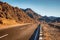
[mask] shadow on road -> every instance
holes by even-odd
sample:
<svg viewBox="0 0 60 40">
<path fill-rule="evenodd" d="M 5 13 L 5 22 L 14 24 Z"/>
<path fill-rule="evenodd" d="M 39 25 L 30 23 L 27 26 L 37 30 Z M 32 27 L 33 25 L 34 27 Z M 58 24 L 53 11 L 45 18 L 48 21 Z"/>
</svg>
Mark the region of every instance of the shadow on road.
<svg viewBox="0 0 60 40">
<path fill-rule="evenodd" d="M 35 30 L 33 34 L 29 40 L 39 40 L 40 28 L 40 24 L 39 24 L 37 29 Z"/>
</svg>

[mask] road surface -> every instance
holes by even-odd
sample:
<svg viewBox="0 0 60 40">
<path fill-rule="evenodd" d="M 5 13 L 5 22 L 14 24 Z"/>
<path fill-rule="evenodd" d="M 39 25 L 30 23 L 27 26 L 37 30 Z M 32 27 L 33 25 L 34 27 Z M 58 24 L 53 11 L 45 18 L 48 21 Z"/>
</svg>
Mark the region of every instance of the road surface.
<svg viewBox="0 0 60 40">
<path fill-rule="evenodd" d="M 29 25 L 25 24 L 27 25 L 17 26 L 14 27 L 1 30 L 0 31 L 0 40 L 29 40 L 29 39 L 34 32 L 37 27 L 37 25 L 35 24 L 27 24 Z"/>
</svg>

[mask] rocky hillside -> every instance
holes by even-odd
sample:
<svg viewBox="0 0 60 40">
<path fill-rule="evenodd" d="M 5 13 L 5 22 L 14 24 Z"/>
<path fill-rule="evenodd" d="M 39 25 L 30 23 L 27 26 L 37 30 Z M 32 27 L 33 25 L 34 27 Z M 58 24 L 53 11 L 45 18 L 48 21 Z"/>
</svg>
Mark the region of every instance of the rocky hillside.
<svg viewBox="0 0 60 40">
<path fill-rule="evenodd" d="M 35 20 L 36 22 L 40 20 L 37 20 L 42 17 L 42 16 L 33 11 L 32 9 L 28 8 L 26 9 L 21 9 L 25 12 L 26 12 L 27 15 L 31 18 Z"/>
<path fill-rule="evenodd" d="M 31 18 L 21 9 L 17 7 L 14 7 L 5 2 L 0 2 L 0 24 L 9 24 L 13 23 L 11 24 L 18 23 L 34 23 L 35 21 Z"/>
</svg>

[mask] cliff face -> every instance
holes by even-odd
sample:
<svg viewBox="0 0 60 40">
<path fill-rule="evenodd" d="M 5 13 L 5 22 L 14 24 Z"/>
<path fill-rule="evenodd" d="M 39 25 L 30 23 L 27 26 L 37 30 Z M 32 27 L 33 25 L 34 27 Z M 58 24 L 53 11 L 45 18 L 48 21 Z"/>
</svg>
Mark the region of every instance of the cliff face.
<svg viewBox="0 0 60 40">
<path fill-rule="evenodd" d="M 18 23 L 16 22 L 21 23 L 34 23 L 34 20 L 29 17 L 24 11 L 16 7 L 12 7 L 12 6 L 5 2 L 6 3 L 0 2 L 0 23 L 6 24 L 3 22 L 5 19 L 7 24 L 8 20 L 10 22 L 9 20 L 14 20 L 14 23 Z M 13 21 L 11 21 L 11 22 L 12 22 Z"/>
</svg>

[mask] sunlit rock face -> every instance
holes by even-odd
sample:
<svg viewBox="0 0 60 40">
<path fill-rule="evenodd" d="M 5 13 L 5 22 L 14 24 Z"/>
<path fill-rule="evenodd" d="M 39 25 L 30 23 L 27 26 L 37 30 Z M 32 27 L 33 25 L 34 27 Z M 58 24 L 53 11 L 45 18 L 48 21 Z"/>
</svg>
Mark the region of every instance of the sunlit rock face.
<svg viewBox="0 0 60 40">
<path fill-rule="evenodd" d="M 22 23 L 34 23 L 35 21 L 29 17 L 26 13 L 27 12 L 25 12 L 21 9 L 17 7 L 14 7 L 5 2 L 0 2 L 0 21 L 1 19 L 0 23 L 4 23 L 3 22 L 3 19 L 5 20 L 6 18 L 7 22 L 10 20 L 14 20 L 15 22 Z M 1 22 L 1 21 L 2 21 L 2 22 Z"/>
</svg>

